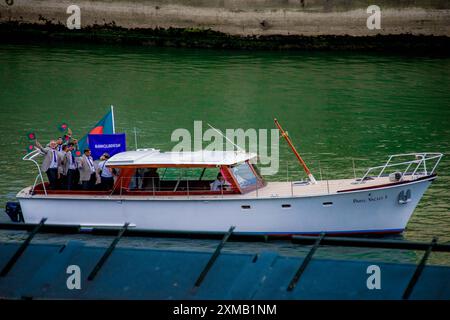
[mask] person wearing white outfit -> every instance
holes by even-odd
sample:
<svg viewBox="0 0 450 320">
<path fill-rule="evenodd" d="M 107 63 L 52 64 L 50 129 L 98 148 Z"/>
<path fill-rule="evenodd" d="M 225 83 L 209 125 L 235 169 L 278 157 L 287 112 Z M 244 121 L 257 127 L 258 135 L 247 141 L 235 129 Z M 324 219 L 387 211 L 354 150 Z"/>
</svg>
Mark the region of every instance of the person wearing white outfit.
<svg viewBox="0 0 450 320">
<path fill-rule="evenodd" d="M 114 185 L 114 175 L 113 170 L 106 166 L 107 162 L 110 157 L 109 153 L 105 153 L 100 157 L 100 161 L 98 165 L 98 169 L 100 174 L 101 184 L 102 190 L 112 190 L 112 189 Z"/>
</svg>

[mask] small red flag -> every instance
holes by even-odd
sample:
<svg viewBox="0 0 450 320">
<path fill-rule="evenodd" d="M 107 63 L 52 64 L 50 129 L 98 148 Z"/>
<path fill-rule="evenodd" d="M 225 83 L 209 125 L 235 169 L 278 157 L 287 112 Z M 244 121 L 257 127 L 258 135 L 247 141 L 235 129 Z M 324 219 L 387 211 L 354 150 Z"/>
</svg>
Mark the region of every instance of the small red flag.
<svg viewBox="0 0 450 320">
<path fill-rule="evenodd" d="M 62 123 L 58 128 L 59 131 L 64 132 L 68 129 L 68 124 L 66 123 Z"/>
<path fill-rule="evenodd" d="M 32 152 L 34 149 L 34 145 L 28 145 L 27 150 L 28 153 Z"/>
<path fill-rule="evenodd" d="M 35 133 L 31 132 L 27 134 L 27 138 L 30 140 L 35 140 L 36 138 L 36 137 Z"/>
</svg>

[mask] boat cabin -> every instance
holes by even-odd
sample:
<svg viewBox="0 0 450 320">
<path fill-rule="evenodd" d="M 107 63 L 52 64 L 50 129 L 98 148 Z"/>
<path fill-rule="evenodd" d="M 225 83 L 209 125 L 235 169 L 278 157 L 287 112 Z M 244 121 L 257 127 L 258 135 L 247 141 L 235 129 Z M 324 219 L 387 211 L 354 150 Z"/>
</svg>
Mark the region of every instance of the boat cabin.
<svg viewBox="0 0 450 320">
<path fill-rule="evenodd" d="M 116 174 L 113 190 L 103 190 L 99 188 L 92 190 L 45 190 L 50 194 L 79 194 L 145 196 L 170 196 L 243 194 L 253 191 L 266 185 L 255 163 L 257 158 L 256 154 L 237 151 L 208 151 L 204 150 L 193 152 L 161 152 L 155 149 L 137 149 L 139 150 L 119 153 L 110 158 L 106 165 Z M 33 191 L 38 194 L 44 193 L 43 185 L 37 185 Z"/>
<path fill-rule="evenodd" d="M 256 158 L 256 154 L 230 151 L 211 151 L 183 152 L 166 152 L 162 153 L 158 150 L 152 149 L 142 149 L 135 151 L 129 151 L 118 154 L 109 159 L 107 166 L 119 173 L 115 183 L 114 190 L 120 190 L 120 194 L 135 195 L 201 195 L 224 194 L 242 194 L 252 191 L 265 185 L 256 165 L 252 163 Z"/>
</svg>

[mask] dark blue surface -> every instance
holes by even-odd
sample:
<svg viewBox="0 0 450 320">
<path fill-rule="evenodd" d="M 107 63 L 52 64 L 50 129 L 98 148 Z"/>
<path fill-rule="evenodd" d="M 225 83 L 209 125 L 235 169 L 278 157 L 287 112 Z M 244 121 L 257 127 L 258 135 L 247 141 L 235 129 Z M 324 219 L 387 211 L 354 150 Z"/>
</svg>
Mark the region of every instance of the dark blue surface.
<svg viewBox="0 0 450 320">
<path fill-rule="evenodd" d="M 213 253 L 119 247 L 115 249 L 93 281 L 88 281 L 87 277 L 107 248 L 88 246 L 79 241 L 69 241 L 66 245 L 44 244 L 31 244 L 6 277 L 0 278 L 0 297 L 16 299 L 24 298 L 43 299 L 238 299 L 400 299 L 416 267 L 414 264 L 379 263 L 363 261 L 320 259 L 313 258 L 293 291 L 287 291 L 287 286 L 302 262 L 302 257 L 288 257 L 272 252 L 263 252 L 257 255 L 234 253 L 222 253 L 214 264 L 197 291 L 192 291 L 195 281 Z M 426 266 L 423 273 L 413 291 L 410 299 L 450 299 L 450 268 L 441 266 Z M 78 265 L 81 269 L 81 290 L 69 290 L 66 285 L 67 276 L 66 270 L 69 265 Z M 369 290 L 365 284 L 369 276 L 366 272 L 368 265 L 377 264 L 381 270 L 381 290 Z M 0 243 L 0 268 L 4 266 L 20 245 L 18 243 Z"/>
</svg>

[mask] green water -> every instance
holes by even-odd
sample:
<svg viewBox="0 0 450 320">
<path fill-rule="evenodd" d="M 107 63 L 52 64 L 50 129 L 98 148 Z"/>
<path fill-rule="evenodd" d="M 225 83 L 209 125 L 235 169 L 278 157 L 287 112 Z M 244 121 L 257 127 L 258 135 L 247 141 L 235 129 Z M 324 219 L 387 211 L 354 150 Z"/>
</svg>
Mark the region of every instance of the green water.
<svg viewBox="0 0 450 320">
<path fill-rule="evenodd" d="M 34 167 L 20 160 L 27 145 L 25 134 L 33 130 L 43 142 L 59 135 L 57 125 L 67 121 L 78 137 L 82 135 L 114 105 L 117 131 L 127 132 L 129 146 L 134 148 L 133 127 L 138 129 L 138 146 L 170 150 L 175 144 L 170 139 L 172 131 L 178 128 L 193 129 L 193 120 L 203 120 L 221 128 L 274 128 L 273 118 L 277 117 L 287 130 L 317 177 L 321 169 L 324 178 L 353 177 L 352 158 L 361 159 L 356 161 L 359 176 L 368 166 L 379 165 L 389 154 L 421 151 L 450 153 L 450 58 L 439 58 L 339 53 L 301 53 L 191 50 L 128 47 L 82 46 L 34 46 L 0 45 L 0 148 L 0 200 L 3 207 L 22 187 L 32 184 L 35 177 Z M 437 235 L 441 241 L 450 241 L 450 203 L 449 187 L 450 159 L 444 158 L 438 169 L 439 178 L 427 192 L 415 212 L 405 233 L 405 239 L 427 241 Z M 293 178 L 303 178 L 292 154 L 284 142 L 280 141 L 281 164 L 279 173 L 268 180 L 286 179 L 286 167 Z"/>
</svg>

